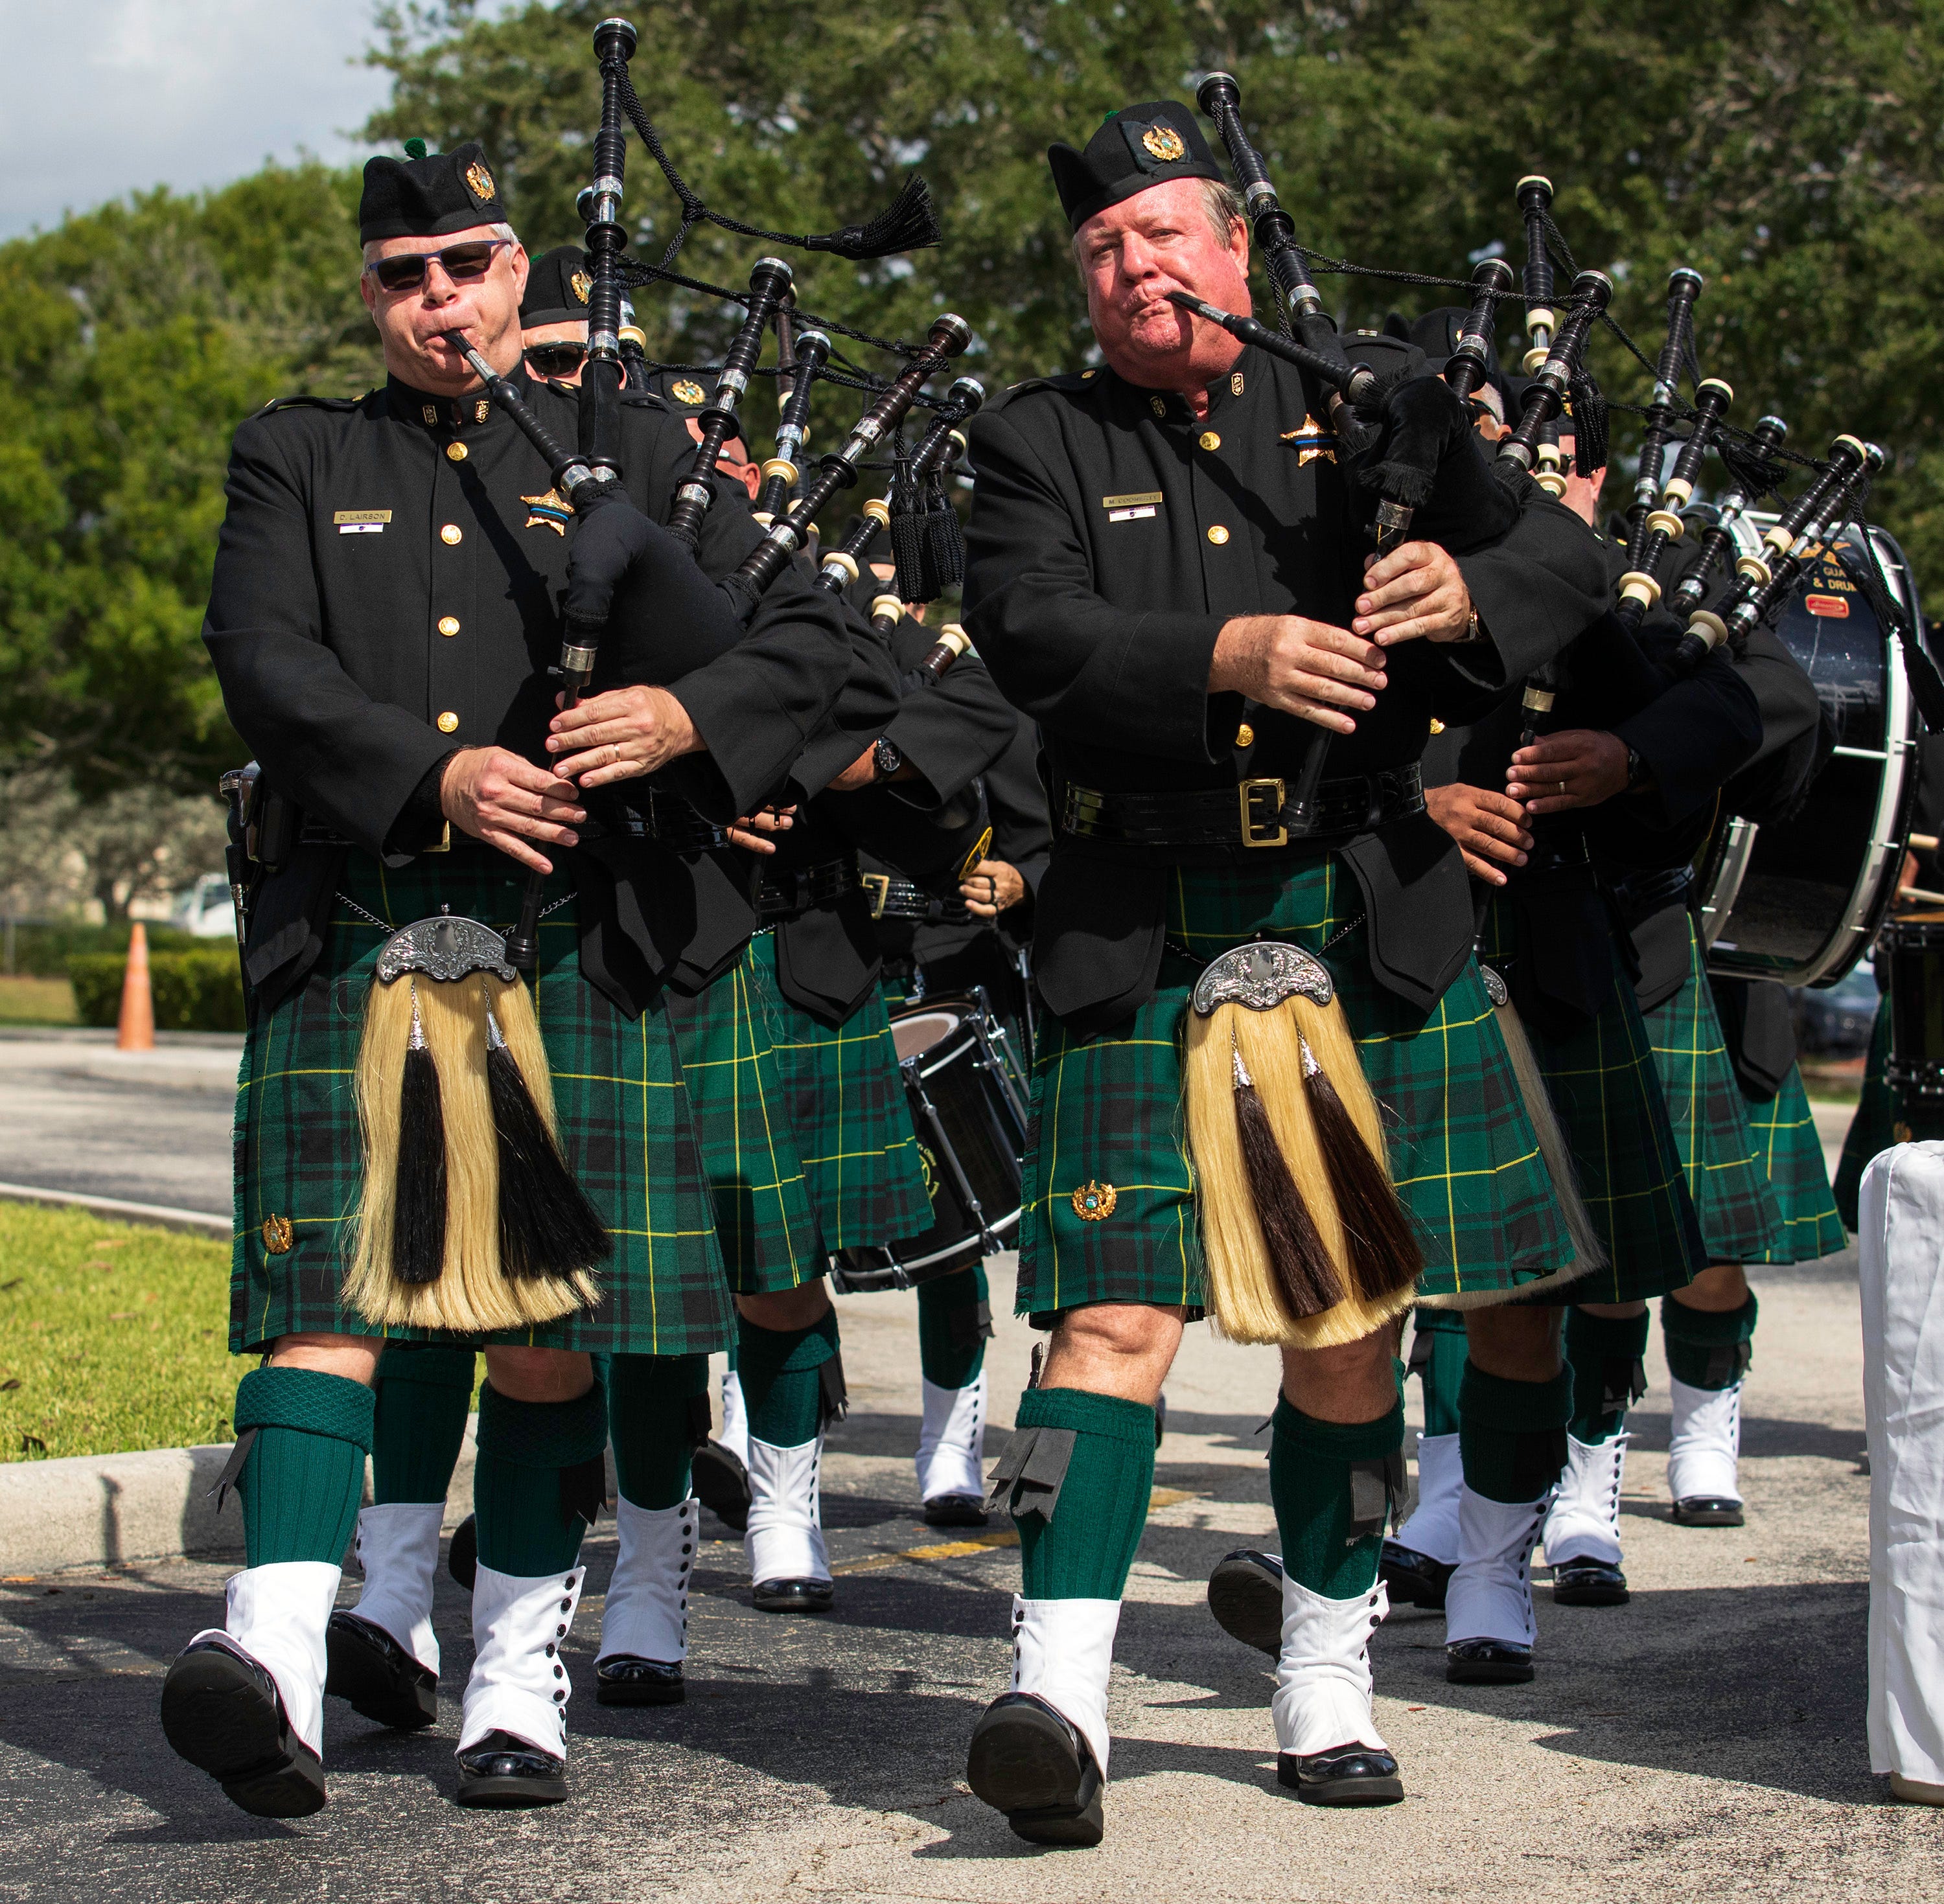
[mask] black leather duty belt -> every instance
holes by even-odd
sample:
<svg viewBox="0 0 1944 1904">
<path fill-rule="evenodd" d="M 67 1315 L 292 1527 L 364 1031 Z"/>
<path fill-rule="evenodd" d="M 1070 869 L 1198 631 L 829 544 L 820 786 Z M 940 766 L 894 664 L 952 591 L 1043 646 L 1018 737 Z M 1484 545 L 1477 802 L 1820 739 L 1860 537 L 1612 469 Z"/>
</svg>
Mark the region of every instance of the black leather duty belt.
<svg viewBox="0 0 1944 1904">
<path fill-rule="evenodd" d="M 835 903 L 861 883 L 856 855 L 848 853 L 780 874 L 764 871 L 758 889 L 757 901 L 759 919 L 764 924 L 783 923 L 802 917 L 806 913 Z"/>
<path fill-rule="evenodd" d="M 1305 833 L 1291 832 L 1293 782 L 1271 777 L 1247 778 L 1232 789 L 1201 792 L 1106 793 L 1067 783 L 1060 816 L 1060 831 L 1072 837 L 1105 844 L 1169 848 L 1281 848 L 1323 838 L 1345 838 L 1425 811 L 1419 767 L 1414 762 L 1404 767 L 1322 781 L 1317 792 L 1313 823 Z"/>
<path fill-rule="evenodd" d="M 928 923 L 964 924 L 971 922 L 974 917 L 961 898 L 937 896 L 913 882 L 894 875 L 863 873 L 859 881 L 869 899 L 871 914 L 874 919 L 892 919 Z"/>
</svg>

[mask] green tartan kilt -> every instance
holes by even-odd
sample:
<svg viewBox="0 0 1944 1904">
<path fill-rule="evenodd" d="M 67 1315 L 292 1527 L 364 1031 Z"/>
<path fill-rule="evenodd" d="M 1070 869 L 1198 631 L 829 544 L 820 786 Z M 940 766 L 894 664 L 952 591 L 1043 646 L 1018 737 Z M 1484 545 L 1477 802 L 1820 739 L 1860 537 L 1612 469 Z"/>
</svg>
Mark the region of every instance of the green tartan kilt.
<svg viewBox="0 0 1944 1904">
<path fill-rule="evenodd" d="M 827 1261 L 801 1156 L 789 1084 L 771 1033 L 781 1012 L 769 963 L 758 940 L 747 946 L 739 960 L 693 1000 L 669 994 L 667 1003 L 687 1083 L 704 1168 L 714 1199 L 716 1230 L 733 1289 L 744 1294 L 797 1288 L 825 1274 Z"/>
<path fill-rule="evenodd" d="M 774 935 L 766 932 L 753 942 L 770 977 L 771 1030 L 823 1239 L 830 1248 L 884 1243 L 921 1235 L 933 1222 L 930 1201 L 890 1027 L 885 991 L 880 984 L 844 1025 L 832 1030 L 786 1000 L 776 986 Z"/>
<path fill-rule="evenodd" d="M 1762 1261 L 1786 1263 L 1811 1261 L 1843 1249 L 1847 1239 L 1829 1181 L 1824 1153 L 1799 1070 L 1793 1063 L 1773 1098 L 1764 1102 L 1743 1094 L 1752 1135 L 1783 1221 L 1779 1240 Z"/>
<path fill-rule="evenodd" d="M 1324 954 L 1389 1130 L 1390 1164 L 1426 1252 L 1421 1288 L 1426 1294 L 1506 1294 L 1556 1272 L 1572 1260 L 1573 1248 L 1476 966 L 1470 963 L 1427 1012 L 1380 988 L 1369 971 L 1361 925 L 1361 891 L 1349 871 L 1333 855 L 1269 870 L 1189 867 L 1170 876 L 1167 937 L 1204 962 L 1235 944 L 1269 936 Z M 1036 1057 L 1016 1307 L 1042 1324 L 1057 1312 L 1101 1301 L 1181 1306 L 1198 1316 L 1205 1303 L 1192 1167 L 1186 1144 L 1180 1038 L 1198 966 L 1170 950 L 1164 955 L 1157 990 L 1121 1031 L 1081 1040 L 1051 1017 L 1043 1021 Z M 1114 1190 L 1112 1211 L 1100 1220 L 1082 1219 L 1082 1188 L 1097 1184 Z"/>
<path fill-rule="evenodd" d="M 408 1340 L 452 1340 L 443 1332 L 375 1326 L 340 1302 L 363 1173 L 353 1076 L 372 969 L 389 929 L 364 920 L 344 899 L 397 927 L 437 913 L 442 904 L 505 931 L 517 918 L 526 875 L 497 854 L 463 849 L 393 871 L 358 852 L 348 856 L 318 963 L 299 990 L 257 1017 L 245 1038 L 235 1124 L 235 1239 L 232 1262 L 230 1341 L 232 1353 L 263 1350 L 289 1332 L 326 1331 Z M 604 1294 L 598 1306 L 543 1327 L 493 1335 L 489 1340 L 577 1350 L 669 1356 L 706 1353 L 728 1346 L 733 1313 L 675 1040 L 659 1003 L 631 1021 L 580 978 L 571 879 L 558 873 L 548 883 L 548 901 L 567 900 L 542 921 L 535 1002 L 549 1058 L 561 1147 L 569 1166 L 614 1237 L 615 1255 L 598 1272 Z M 292 1246 L 274 1254 L 266 1245 L 272 1217 L 289 1220 Z"/>
<path fill-rule="evenodd" d="M 1644 1024 L 1631 985 L 1616 964 L 1614 985 L 1605 1005 L 1589 1022 L 1564 1033 L 1549 1030 L 1530 1018 L 1521 1021 L 1561 1129 L 1586 1208 L 1608 1257 L 1607 1267 L 1568 1284 L 1563 1298 L 1576 1302 L 1627 1302 L 1662 1294 L 1690 1282 L 1708 1261 Z M 1488 904 L 1481 945 L 1484 962 L 1507 974 L 1517 960 L 1513 910 L 1496 896 Z"/>
<path fill-rule="evenodd" d="M 1690 975 L 1678 991 L 1644 1015 L 1676 1141 L 1711 1263 L 1764 1261 L 1783 1245 L 1783 1215 L 1766 1174 L 1726 1046 L 1706 974 L 1703 953 L 1690 916 L 1688 923 Z"/>
</svg>

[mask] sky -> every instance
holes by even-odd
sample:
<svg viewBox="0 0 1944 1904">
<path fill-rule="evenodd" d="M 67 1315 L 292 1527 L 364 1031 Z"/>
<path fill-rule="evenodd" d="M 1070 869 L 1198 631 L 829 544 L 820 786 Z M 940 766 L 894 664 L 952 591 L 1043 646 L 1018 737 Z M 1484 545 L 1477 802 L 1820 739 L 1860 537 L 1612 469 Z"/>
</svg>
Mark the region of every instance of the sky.
<svg viewBox="0 0 1944 1904">
<path fill-rule="evenodd" d="M 289 161 L 303 150 L 340 163 L 366 150 L 349 135 L 387 95 L 389 75 L 355 62 L 373 38 L 371 0 L 94 0 L 71 13 L 56 0 L 0 0 L 0 240 L 57 224 L 63 213 L 161 183 L 188 191 L 223 183 L 254 171 L 269 157 Z"/>
</svg>

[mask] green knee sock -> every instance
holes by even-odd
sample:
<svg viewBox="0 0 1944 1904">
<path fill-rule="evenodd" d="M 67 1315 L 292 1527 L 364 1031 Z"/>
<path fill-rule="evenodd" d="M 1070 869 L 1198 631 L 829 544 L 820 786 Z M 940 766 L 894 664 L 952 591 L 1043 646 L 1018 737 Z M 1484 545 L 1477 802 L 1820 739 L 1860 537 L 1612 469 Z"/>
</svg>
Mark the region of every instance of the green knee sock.
<svg viewBox="0 0 1944 1904">
<path fill-rule="evenodd" d="M 1072 1431 L 1073 1443 L 1050 1519 L 1030 1512 L 1014 1516 L 1020 1535 L 1023 1596 L 1032 1599 L 1120 1598 L 1145 1525 L 1155 1471 L 1154 1410 L 1145 1404 L 1078 1390 L 1038 1388 L 1023 1394 L 1015 1424 L 1017 1430 L 1037 1427 Z"/>
<path fill-rule="evenodd" d="M 660 1510 L 676 1506 L 688 1497 L 698 1399 L 703 1431 L 707 1426 L 708 1359 L 706 1355 L 659 1357 L 623 1353 L 613 1357 L 608 1374 L 609 1416 L 619 1493 L 635 1506 Z"/>
<path fill-rule="evenodd" d="M 1420 1376 L 1422 1385 L 1425 1434 L 1428 1436 L 1448 1435 L 1459 1432 L 1458 1396 L 1467 1353 L 1463 1316 L 1458 1312 L 1420 1307 L 1413 1312 L 1414 1331 L 1408 1367 Z"/>
<path fill-rule="evenodd" d="M 1549 1381 L 1534 1383 L 1511 1380 L 1487 1374 L 1467 1359 L 1460 1392 L 1460 1452 L 1464 1483 L 1475 1493 L 1506 1504 L 1536 1501 L 1557 1481 L 1566 1460 L 1565 1429 L 1572 1412 L 1573 1374 L 1565 1368 Z"/>
<path fill-rule="evenodd" d="M 244 1513 L 247 1567 L 300 1561 L 340 1565 L 355 1524 L 362 1492 L 364 1460 L 373 1439 L 373 1391 L 358 1381 L 321 1371 L 291 1367 L 264 1367 L 246 1373 L 238 1386 L 235 1409 L 236 1432 L 257 1431 L 235 1484 Z"/>
<path fill-rule="evenodd" d="M 983 1368 L 985 1340 L 992 1335 L 988 1283 L 982 1264 L 921 1283 L 917 1291 L 921 1373 L 925 1379 L 940 1388 L 955 1390 L 970 1386 Z"/>
<path fill-rule="evenodd" d="M 1672 1297 L 1663 1300 L 1661 1316 L 1664 1347 L 1671 1374 L 1690 1387 L 1718 1392 L 1731 1387 L 1743 1378 L 1752 1361 L 1752 1344 L 1759 1309 L 1752 1291 L 1741 1308 L 1725 1313 L 1707 1313 L 1685 1307 Z"/>
<path fill-rule="evenodd" d="M 1620 1433 L 1628 1406 L 1645 1386 L 1641 1364 L 1648 1334 L 1648 1317 L 1644 1308 L 1638 1316 L 1622 1319 L 1599 1317 L 1574 1307 L 1567 1312 L 1564 1340 L 1564 1357 L 1573 1381 L 1573 1407 L 1569 1430 L 1573 1437 L 1587 1445 L 1608 1442 Z"/>
<path fill-rule="evenodd" d="M 584 1396 L 560 1403 L 531 1403 L 509 1399 L 487 1384 L 481 1390 L 475 1497 L 478 1562 L 503 1574 L 530 1578 L 574 1566 L 587 1522 L 569 1503 L 581 1493 L 587 1466 L 601 1460 L 608 1430 L 606 1393 L 598 1380 Z"/>
<path fill-rule="evenodd" d="M 1405 1426 L 1401 1399 L 1389 1414 L 1373 1421 L 1355 1424 L 1328 1423 L 1306 1415 L 1281 1396 L 1273 1415 L 1269 1459 L 1270 1483 L 1285 1570 L 1297 1584 L 1327 1598 L 1344 1601 L 1368 1592 L 1376 1577 L 1384 1528 L 1382 1522 L 1364 1534 L 1354 1532 L 1352 1464 L 1385 1460 L 1401 1453 Z"/>
<path fill-rule="evenodd" d="M 385 1350 L 377 1370 L 372 1457 L 374 1503 L 444 1502 L 460 1456 L 473 1384 L 475 1356 L 473 1350 L 437 1345 L 392 1344 Z"/>
<path fill-rule="evenodd" d="M 778 1331 L 760 1328 L 744 1317 L 738 1320 L 739 1374 L 747 1411 L 749 1432 L 752 1437 L 776 1447 L 798 1447 L 815 1439 L 824 1418 L 824 1366 L 838 1354 L 839 1334 L 836 1314 L 831 1310 L 805 1329 Z"/>
</svg>

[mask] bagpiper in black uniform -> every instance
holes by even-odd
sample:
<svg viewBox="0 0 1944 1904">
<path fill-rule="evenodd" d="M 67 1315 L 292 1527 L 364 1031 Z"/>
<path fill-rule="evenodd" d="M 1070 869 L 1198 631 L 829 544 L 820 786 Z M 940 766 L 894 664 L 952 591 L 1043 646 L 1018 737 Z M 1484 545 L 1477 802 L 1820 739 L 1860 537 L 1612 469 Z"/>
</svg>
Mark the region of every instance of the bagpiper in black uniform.
<svg viewBox="0 0 1944 1904">
<path fill-rule="evenodd" d="M 252 1015 L 241 1073 L 232 1348 L 269 1355 L 238 1387 L 235 1483 L 244 1504 L 248 1565 L 231 1581 L 225 1630 L 198 1635 L 166 1681 L 161 1715 L 171 1743 L 248 1810 L 296 1816 L 318 1807 L 328 1624 L 371 1442 L 379 1331 L 341 1297 L 363 1169 L 352 1077 L 366 986 L 389 933 L 443 908 L 502 929 L 517 915 L 528 864 L 552 855 L 534 999 L 550 1061 L 561 1151 L 612 1241 L 598 1304 L 552 1324 L 489 1339 L 478 1440 L 476 1653 L 460 1738 L 462 1803 L 523 1805 L 564 1798 L 565 1672 L 558 1655 L 580 1590 L 580 1538 L 598 1503 L 608 1411 L 589 1351 L 687 1359 L 724 1345 L 732 1314 L 680 1064 L 658 988 L 667 977 L 736 943 L 734 891 L 707 889 L 645 813 L 592 784 L 628 785 L 647 765 L 723 820 L 772 795 L 809 735 L 858 677 L 859 664 L 830 606 L 787 579 L 765 600 L 742 642 L 668 691 L 606 693 L 550 723 L 569 516 L 535 450 L 487 400 L 440 333 L 460 327 L 570 441 L 574 410 L 519 370 L 516 309 L 526 266 L 477 143 L 448 155 L 368 165 L 360 223 L 368 248 L 435 259 L 387 288 L 364 280 L 392 374 L 363 399 L 277 404 L 238 430 L 205 633 L 232 721 L 302 820 L 295 843 L 257 883 L 244 960 Z M 653 554 L 660 631 L 721 612 L 706 576 L 733 568 L 756 537 L 745 511 L 712 511 L 699 570 L 669 544 Z M 651 518 L 665 513 L 691 447 L 657 405 L 626 407 L 623 456 L 629 496 Z M 367 1623 L 361 1650 L 386 1699 L 429 1695 L 429 1630 L 398 1636 Z M 618 615 L 603 647 L 599 689 L 654 676 L 655 631 Z M 536 767 L 550 747 L 587 793 Z"/>
<path fill-rule="evenodd" d="M 1599 613 L 1604 567 L 1584 525 L 1534 493 L 1504 540 L 1457 561 L 1421 545 L 1395 554 L 1362 596 L 1364 549 L 1319 394 L 1295 368 L 1252 348 L 1228 351 L 1158 301 L 1180 284 L 1226 309 L 1247 308 L 1246 229 L 1191 113 L 1161 101 L 1114 114 L 1081 152 L 1054 148 L 1054 176 L 1075 233 L 1107 366 L 1021 385 L 975 420 L 966 625 L 1004 691 L 1044 735 L 1056 840 L 1038 896 L 1034 963 L 1044 1002 L 1020 1254 L 1019 1306 L 1057 1334 L 996 1479 L 1020 1528 L 1024 1592 L 1014 1608 L 1014 1687 L 974 1729 L 968 1780 L 1023 1835 L 1044 1842 L 1097 1843 L 1107 1747 L 1106 1689 L 1121 1592 L 1144 1519 L 1155 1451 L 1154 1403 L 1183 1321 L 1201 1314 L 1204 1294 L 1191 1164 L 1181 1141 L 1183 1026 L 1198 972 L 1229 947 L 1271 937 L 1322 957 L 1387 1123 L 1393 1175 L 1423 1245 L 1427 1291 L 1510 1294 L 1566 1265 L 1573 1251 L 1471 951 L 1472 911 L 1462 861 L 1424 813 L 1416 764 L 1432 723 L 1520 680 Z M 1270 1460 L 1287 1574 L 1276 1717 L 1281 1780 L 1312 1802 L 1384 1802 L 1402 1795 L 1395 1762 L 1370 1720 L 1367 1638 L 1384 1605 L 1375 1577 L 1386 1483 L 1403 1438 L 1387 1328 L 1321 1356 L 1287 1349 Z M 1289 837 L 1283 809 L 1313 729 L 1282 708 L 1321 700 L 1355 720 L 1335 740 L 1314 835 Z M 1378 368 L 1422 367 L 1407 347 L 1359 338 L 1358 355 Z M 1437 635 L 1373 653 L 1359 639 L 1409 622 Z M 1143 381 L 1137 321 L 1164 367 Z"/>
</svg>

